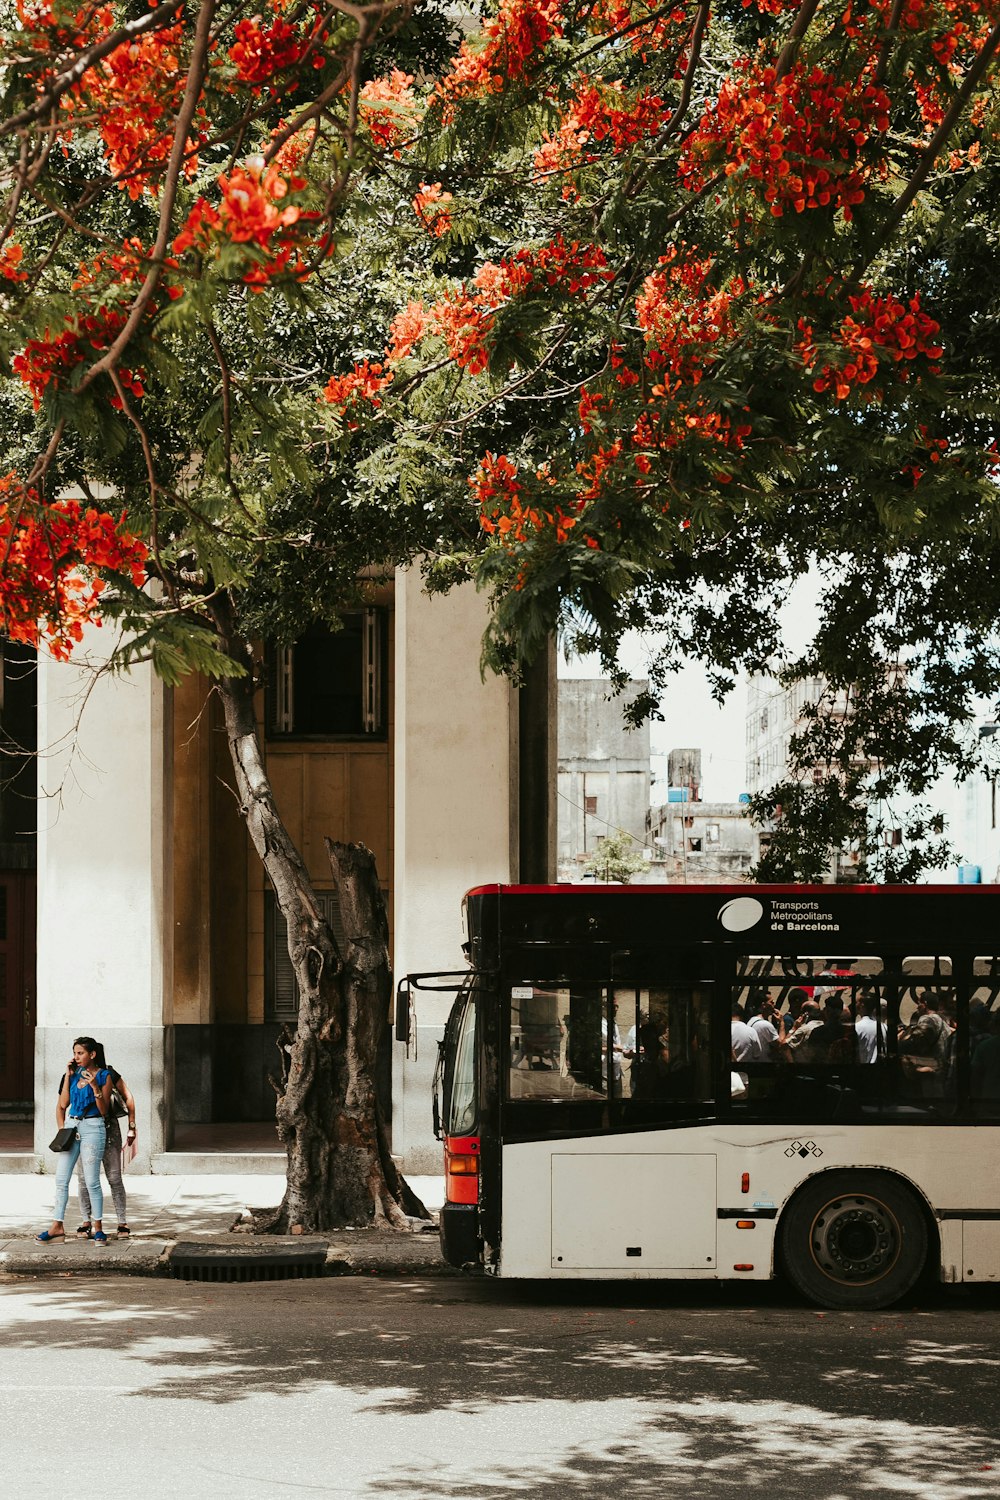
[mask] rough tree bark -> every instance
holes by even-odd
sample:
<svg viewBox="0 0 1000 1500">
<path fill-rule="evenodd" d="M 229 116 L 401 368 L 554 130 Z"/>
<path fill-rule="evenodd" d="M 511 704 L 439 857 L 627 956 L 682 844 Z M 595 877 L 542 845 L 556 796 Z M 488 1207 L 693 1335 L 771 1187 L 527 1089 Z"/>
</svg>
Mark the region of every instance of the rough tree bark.
<svg viewBox="0 0 1000 1500">
<path fill-rule="evenodd" d="M 377 1100 L 374 1074 L 378 1042 L 388 1016 L 390 985 L 387 918 L 372 853 L 361 844 L 345 845 L 326 841 L 347 939 L 343 956 L 321 911 L 305 863 L 283 824 L 266 770 L 254 707 L 254 682 L 250 652 L 235 631 L 220 629 L 228 656 L 246 667 L 246 676 L 223 679 L 219 685 L 240 806 L 252 842 L 266 870 L 287 925 L 289 953 L 301 994 L 296 1029 L 283 1058 L 283 1079 L 277 1082 L 277 1127 L 288 1154 L 286 1192 L 279 1208 L 256 1216 L 254 1229 L 279 1233 L 306 1233 L 351 1225 L 383 1224 L 406 1230 L 410 1218 L 427 1218 L 429 1214 L 393 1164 Z"/>
</svg>

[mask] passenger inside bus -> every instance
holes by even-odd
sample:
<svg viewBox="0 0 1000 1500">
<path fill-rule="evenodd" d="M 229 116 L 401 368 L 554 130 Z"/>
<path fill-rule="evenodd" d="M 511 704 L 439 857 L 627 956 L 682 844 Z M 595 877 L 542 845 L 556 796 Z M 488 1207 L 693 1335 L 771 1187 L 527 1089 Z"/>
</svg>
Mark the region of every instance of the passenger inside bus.
<svg viewBox="0 0 1000 1500">
<path fill-rule="evenodd" d="M 744 959 L 734 993 L 734 1016 L 745 1004 L 750 1026 L 772 1044 L 767 1056 L 751 1056 L 738 1064 L 747 1079 L 747 1093 L 733 1094 L 743 1108 L 764 1118 L 794 1115 L 850 1118 L 872 1113 L 899 1116 L 955 1112 L 957 1097 L 957 1014 L 951 960 L 942 956 L 895 960 L 887 972 L 880 957 L 828 961 L 774 954 Z M 1000 983 L 993 988 L 1000 999 Z"/>
</svg>

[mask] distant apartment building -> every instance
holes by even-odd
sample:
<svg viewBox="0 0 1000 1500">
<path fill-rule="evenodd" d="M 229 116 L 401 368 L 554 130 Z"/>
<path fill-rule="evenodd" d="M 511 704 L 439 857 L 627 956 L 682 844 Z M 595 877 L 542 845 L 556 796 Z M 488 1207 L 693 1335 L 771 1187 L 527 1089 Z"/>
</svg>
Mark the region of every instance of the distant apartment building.
<svg viewBox="0 0 1000 1500">
<path fill-rule="evenodd" d="M 793 734 L 805 727 L 803 710 L 806 705 L 818 703 L 824 694 L 824 683 L 818 678 L 805 679 L 785 689 L 772 677 L 757 675 L 749 679 L 747 692 L 746 731 L 746 786 L 751 795 L 762 792 L 784 779 L 789 773 L 789 744 Z M 842 699 L 832 704 L 834 710 L 845 707 Z"/>
<path fill-rule="evenodd" d="M 558 685 L 558 814 L 557 853 L 559 880 L 579 880 L 587 860 L 595 854 L 604 838 L 623 830 L 632 836 L 637 850 L 645 849 L 651 784 L 649 721 L 634 729 L 626 726 L 622 709 L 649 686 L 646 681 L 631 680 L 621 694 L 613 697 L 609 679 L 562 679 Z"/>
</svg>

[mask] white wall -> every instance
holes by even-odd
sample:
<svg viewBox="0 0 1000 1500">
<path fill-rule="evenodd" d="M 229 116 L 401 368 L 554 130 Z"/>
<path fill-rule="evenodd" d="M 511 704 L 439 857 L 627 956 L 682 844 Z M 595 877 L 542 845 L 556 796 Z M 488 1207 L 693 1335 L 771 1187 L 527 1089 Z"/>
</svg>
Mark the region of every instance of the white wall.
<svg viewBox="0 0 1000 1500">
<path fill-rule="evenodd" d="M 162 1150 L 166 1106 L 163 1077 L 163 1020 L 170 932 L 169 885 L 164 879 L 166 847 L 164 689 L 149 667 L 137 667 L 129 676 L 100 675 L 115 638 L 108 629 L 90 629 L 70 664 L 39 655 L 38 979 L 38 1027 L 36 1049 L 36 1100 L 52 1099 L 74 1035 L 90 1033 L 105 1043 L 108 1059 L 126 1078 L 139 1103 L 140 1170 L 147 1169 L 148 1152 Z M 36 1110 L 36 1151 L 43 1152 L 53 1124 L 49 1109 Z"/>
</svg>

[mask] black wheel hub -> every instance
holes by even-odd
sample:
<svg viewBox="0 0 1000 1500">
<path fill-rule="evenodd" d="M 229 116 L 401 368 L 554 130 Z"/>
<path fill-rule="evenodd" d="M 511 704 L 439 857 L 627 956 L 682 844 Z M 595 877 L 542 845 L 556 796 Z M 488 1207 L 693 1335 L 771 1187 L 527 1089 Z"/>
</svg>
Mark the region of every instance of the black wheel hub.
<svg viewBox="0 0 1000 1500">
<path fill-rule="evenodd" d="M 900 1232 L 895 1216 L 878 1200 L 864 1195 L 837 1199 L 828 1204 L 817 1214 L 812 1226 L 810 1241 L 814 1259 L 825 1275 L 839 1282 L 856 1283 L 876 1280 L 885 1275 L 895 1263 L 900 1250 Z"/>
</svg>

